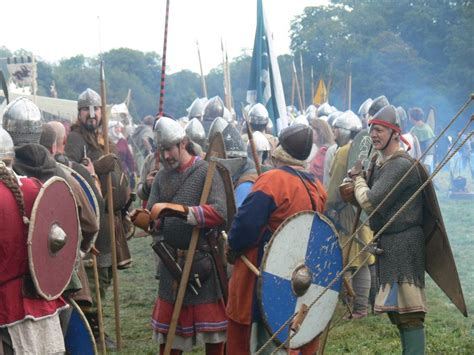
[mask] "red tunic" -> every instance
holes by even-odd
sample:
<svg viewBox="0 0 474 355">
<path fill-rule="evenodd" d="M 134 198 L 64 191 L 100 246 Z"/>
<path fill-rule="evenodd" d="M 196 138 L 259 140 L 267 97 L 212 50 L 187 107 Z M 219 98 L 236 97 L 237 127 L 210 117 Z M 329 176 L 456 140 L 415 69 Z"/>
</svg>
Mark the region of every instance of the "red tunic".
<svg viewBox="0 0 474 355">
<path fill-rule="evenodd" d="M 14 324 L 25 319 L 38 319 L 54 314 L 60 308 L 66 305 L 62 298 L 51 301 L 47 301 L 41 298 L 36 299 L 24 298 L 22 294 L 23 275 L 28 273 L 27 241 L 28 227 L 23 223 L 13 193 L 0 181 L 0 297 L 0 327 Z M 34 201 L 41 187 L 41 183 L 35 179 L 21 178 L 22 185 L 21 189 L 24 196 L 26 215 L 30 217 Z"/>
</svg>

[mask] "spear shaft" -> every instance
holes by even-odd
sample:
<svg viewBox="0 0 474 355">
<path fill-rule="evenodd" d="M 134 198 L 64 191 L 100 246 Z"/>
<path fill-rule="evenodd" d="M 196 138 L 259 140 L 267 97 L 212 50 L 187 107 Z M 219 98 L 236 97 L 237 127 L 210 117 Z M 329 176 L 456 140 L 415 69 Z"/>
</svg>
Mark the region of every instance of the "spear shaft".
<svg viewBox="0 0 474 355">
<path fill-rule="evenodd" d="M 113 194 L 112 177 L 110 173 L 107 176 L 107 195 L 108 217 L 108 222 L 109 228 L 111 249 L 113 285 L 114 299 L 115 329 L 116 335 L 117 349 L 120 350 L 122 346 L 121 341 L 120 316 L 119 297 L 119 284 L 117 269 L 117 255 L 116 244 L 115 225 L 113 209 Z M 104 68 L 104 62 L 101 60 L 100 73 L 100 87 L 102 103 L 101 112 L 102 110 L 102 124 L 105 154 L 110 154 L 110 148 L 108 134 L 108 118 L 107 113 L 106 90 Z"/>
<path fill-rule="evenodd" d="M 159 108 L 158 113 L 158 117 L 163 116 L 164 110 L 165 83 L 166 67 L 166 58 L 167 46 L 168 28 L 169 12 L 169 8 L 170 0 L 167 0 L 166 7 L 165 19 L 164 36 L 163 44 L 162 63 L 161 73 L 160 92 Z"/>
</svg>

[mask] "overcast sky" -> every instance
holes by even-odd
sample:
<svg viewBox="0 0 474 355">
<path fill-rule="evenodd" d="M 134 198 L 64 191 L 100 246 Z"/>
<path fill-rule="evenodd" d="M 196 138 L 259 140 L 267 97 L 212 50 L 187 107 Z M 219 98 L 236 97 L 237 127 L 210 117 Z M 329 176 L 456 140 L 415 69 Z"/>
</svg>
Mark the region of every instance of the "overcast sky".
<svg viewBox="0 0 474 355">
<path fill-rule="evenodd" d="M 123 47 L 139 50 L 144 52 L 153 51 L 162 54 L 166 0 L 25 0 L 19 1 L 5 0 L 0 6 L 2 12 L 0 46 L 4 46 L 13 51 L 21 48 L 31 51 L 37 56 L 49 62 L 53 62 L 79 54 L 94 56 L 103 51 Z M 251 53 L 254 38 L 256 22 L 256 0 L 170 0 L 169 34 L 168 38 L 167 65 L 172 73 L 187 68 L 199 73 L 199 63 L 197 55 L 196 39 L 199 43 L 204 72 L 207 72 L 221 63 L 221 52 L 220 41 L 222 37 L 230 59 L 241 54 L 243 49 Z M 328 2 L 324 0 L 264 0 L 264 8 L 274 35 L 276 54 L 289 53 L 289 37 L 290 21 L 297 15 L 301 14 L 306 6 L 314 6 Z"/>
</svg>

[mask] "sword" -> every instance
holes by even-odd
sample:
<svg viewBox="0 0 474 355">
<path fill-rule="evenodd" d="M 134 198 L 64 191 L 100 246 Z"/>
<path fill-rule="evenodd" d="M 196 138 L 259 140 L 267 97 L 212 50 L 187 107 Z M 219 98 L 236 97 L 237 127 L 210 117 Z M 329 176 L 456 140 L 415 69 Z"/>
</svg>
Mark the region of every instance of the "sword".
<svg viewBox="0 0 474 355">
<path fill-rule="evenodd" d="M 152 248 L 154 251 L 161 259 L 173 278 L 174 279 L 179 282 L 181 279 L 182 273 L 182 269 L 180 265 L 176 261 L 173 256 L 163 242 L 159 241 L 152 244 Z M 197 289 L 201 287 L 197 279 L 195 284 L 193 280 L 190 280 L 188 285 L 192 292 L 196 295 L 199 293 Z"/>
</svg>

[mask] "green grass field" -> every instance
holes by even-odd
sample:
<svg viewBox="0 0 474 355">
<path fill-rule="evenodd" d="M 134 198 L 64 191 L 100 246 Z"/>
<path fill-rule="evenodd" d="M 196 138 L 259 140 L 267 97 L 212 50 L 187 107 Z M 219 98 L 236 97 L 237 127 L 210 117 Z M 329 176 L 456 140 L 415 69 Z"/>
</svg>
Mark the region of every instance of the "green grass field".
<svg viewBox="0 0 474 355">
<path fill-rule="evenodd" d="M 131 269 L 119 272 L 120 282 L 121 328 L 123 343 L 123 348 L 120 354 L 156 354 L 158 349 L 151 339 L 150 319 L 159 282 L 154 279 L 154 261 L 149 237 L 131 239 L 130 246 L 134 262 Z M 437 286 L 429 279 L 427 285 L 427 293 L 429 312 L 426 319 L 427 354 L 474 354 L 474 318 L 471 313 L 468 318 L 464 318 Z M 436 181 L 441 208 L 460 276 L 468 311 L 474 312 L 474 200 L 447 200 L 446 194 L 449 184 L 445 173 Z M 333 321 L 334 327 L 330 333 L 326 349 L 327 354 L 351 353 L 356 354 L 393 354 L 400 353 L 400 346 L 397 329 L 389 323 L 387 316 L 370 316 L 360 320 L 346 321 L 340 320 L 344 308 L 338 307 Z M 109 289 L 105 310 L 107 332 L 114 337 L 113 305 L 111 301 L 112 288 Z M 198 348 L 192 353 L 203 354 L 203 350 Z M 469 189 L 473 192 L 473 183 L 469 180 Z"/>
</svg>

